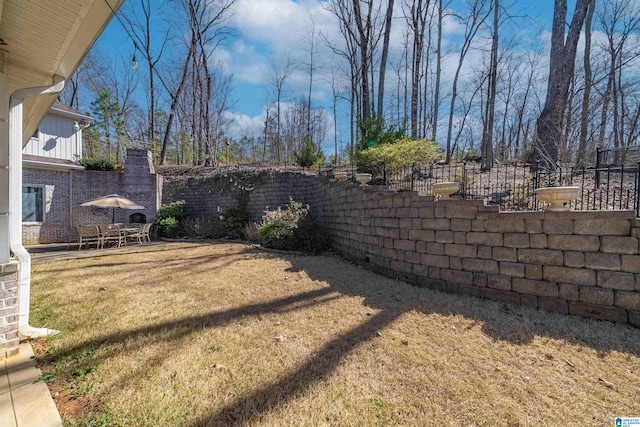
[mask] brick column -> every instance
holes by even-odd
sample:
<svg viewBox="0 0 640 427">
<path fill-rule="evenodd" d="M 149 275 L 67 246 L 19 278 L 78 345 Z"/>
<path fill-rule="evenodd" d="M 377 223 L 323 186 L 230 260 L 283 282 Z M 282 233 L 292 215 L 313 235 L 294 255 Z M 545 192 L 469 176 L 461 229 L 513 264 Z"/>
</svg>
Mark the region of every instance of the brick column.
<svg viewBox="0 0 640 427">
<path fill-rule="evenodd" d="M 17 354 L 19 346 L 18 317 L 19 312 L 18 299 L 18 263 L 14 261 L 0 265 L 0 360 L 13 355 Z"/>
</svg>

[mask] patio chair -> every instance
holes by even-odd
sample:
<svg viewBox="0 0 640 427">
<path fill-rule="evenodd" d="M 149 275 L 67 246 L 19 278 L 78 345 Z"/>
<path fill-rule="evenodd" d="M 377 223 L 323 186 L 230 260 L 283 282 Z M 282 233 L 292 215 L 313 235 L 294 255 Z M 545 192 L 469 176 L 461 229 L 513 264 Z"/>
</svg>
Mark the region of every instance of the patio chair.
<svg viewBox="0 0 640 427">
<path fill-rule="evenodd" d="M 130 224 L 124 228 L 121 228 L 121 232 L 123 233 L 124 237 L 124 244 L 126 245 L 130 243 L 140 243 L 140 235 L 143 224 Z"/>
<path fill-rule="evenodd" d="M 152 224 L 150 223 L 145 223 L 147 224 L 142 224 L 140 231 L 138 235 L 138 240 L 140 244 L 145 243 L 145 242 L 150 243 L 150 231 Z"/>
<path fill-rule="evenodd" d="M 84 244 L 88 249 L 90 244 L 94 244 L 98 249 L 101 244 L 101 239 L 100 232 L 98 226 L 76 226 L 78 237 L 78 249 L 80 250 Z"/>
<path fill-rule="evenodd" d="M 120 226 L 116 224 L 107 224 L 99 226 L 101 235 L 100 244 L 102 248 L 111 244 L 117 244 L 117 247 L 121 247 L 124 241 L 125 236 L 121 233 Z"/>
<path fill-rule="evenodd" d="M 77 228 L 72 226 L 67 226 L 66 229 L 67 241 L 68 245 L 67 246 L 67 250 L 73 245 L 78 244 L 79 239 L 78 234 Z"/>
</svg>

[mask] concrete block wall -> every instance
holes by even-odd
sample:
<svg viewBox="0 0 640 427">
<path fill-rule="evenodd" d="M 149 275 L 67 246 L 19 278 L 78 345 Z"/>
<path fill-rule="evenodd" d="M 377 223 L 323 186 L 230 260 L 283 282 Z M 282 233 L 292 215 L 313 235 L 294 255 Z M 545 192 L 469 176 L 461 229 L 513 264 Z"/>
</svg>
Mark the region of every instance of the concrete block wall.
<svg viewBox="0 0 640 427">
<path fill-rule="evenodd" d="M 15 260 L 5 264 L 0 264 L 0 360 L 18 353 L 19 344 L 18 323 L 18 308 L 18 264 Z"/>
<path fill-rule="evenodd" d="M 342 186 L 339 190 L 329 188 L 330 228 L 335 248 L 347 256 L 378 271 L 415 284 L 435 289 L 529 306 L 555 312 L 626 323 L 640 327 L 640 254 L 639 249 L 640 223 L 631 211 L 590 212 L 586 211 L 554 212 L 498 212 L 498 207 L 486 206 L 482 200 L 434 200 L 430 197 L 422 197 L 413 192 L 387 193 L 371 187 L 365 190 L 351 185 L 333 183 L 333 187 Z"/>
<path fill-rule="evenodd" d="M 297 173 L 280 173 L 276 174 L 265 172 L 250 180 L 232 172 L 225 175 L 194 177 L 164 177 L 162 203 L 168 203 L 184 199 L 190 213 L 195 216 L 214 216 L 231 208 L 236 208 L 244 206 L 252 221 L 260 222 L 266 209 L 274 210 L 279 206 L 283 207 L 292 199 L 298 202 L 310 205 L 314 214 L 322 223 L 326 223 L 327 214 L 325 198 L 321 190 L 321 184 L 327 180 L 316 175 L 304 175 Z"/>
<path fill-rule="evenodd" d="M 303 204 L 308 204 L 311 208 L 312 215 L 323 225 L 328 225 L 327 220 L 327 208 L 325 195 L 322 191 L 322 184 L 326 182 L 326 178 L 319 177 L 318 175 L 306 175 L 290 172 L 276 175 L 269 180 L 258 186 L 254 190 L 250 192 L 247 205 L 247 210 L 252 220 L 257 221 L 261 220 L 265 210 L 276 210 L 279 206 L 283 207 L 290 202 L 290 199 Z"/>
<path fill-rule="evenodd" d="M 356 184 L 337 182 L 315 176 L 281 174 L 260 183 L 249 195 L 247 206 L 253 219 L 258 221 L 267 206 L 272 209 L 287 203 L 290 197 L 310 205 L 315 217 L 329 229 L 335 249 L 347 257 L 373 270 L 408 282 L 438 290 L 524 305 L 555 312 L 626 323 L 640 327 L 640 222 L 631 211 L 503 212 L 481 200 L 441 200 L 420 196 L 415 192 L 389 192 L 380 187 L 360 187 Z M 214 205 L 222 203 L 215 182 L 201 178 L 190 182 L 188 190 L 197 194 L 203 215 Z M 169 180 L 164 188 L 174 188 L 175 184 Z M 199 185 L 206 182 L 206 195 Z"/>
</svg>

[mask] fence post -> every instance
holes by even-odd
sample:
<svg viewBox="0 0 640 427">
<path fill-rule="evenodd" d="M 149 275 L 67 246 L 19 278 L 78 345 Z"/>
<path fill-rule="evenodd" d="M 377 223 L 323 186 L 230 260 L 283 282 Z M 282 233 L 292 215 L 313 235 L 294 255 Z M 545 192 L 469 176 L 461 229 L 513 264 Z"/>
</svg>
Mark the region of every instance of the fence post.
<svg viewBox="0 0 640 427">
<path fill-rule="evenodd" d="M 382 162 L 383 174 L 383 185 L 387 185 L 386 168 L 386 162 L 384 161 Z"/>
<path fill-rule="evenodd" d="M 602 150 L 599 148 L 597 148 L 596 153 L 596 162 L 595 183 L 595 188 L 599 188 L 600 184 L 600 166 L 601 162 Z"/>
<path fill-rule="evenodd" d="M 461 180 L 462 180 L 461 186 L 462 190 L 462 198 L 466 200 L 467 190 L 468 190 L 467 185 L 467 168 L 466 170 L 467 163 L 468 162 L 464 161 L 462 167 L 462 176 Z"/>
<path fill-rule="evenodd" d="M 415 161 L 412 165 L 411 182 L 411 191 L 414 191 L 415 172 Z"/>
</svg>

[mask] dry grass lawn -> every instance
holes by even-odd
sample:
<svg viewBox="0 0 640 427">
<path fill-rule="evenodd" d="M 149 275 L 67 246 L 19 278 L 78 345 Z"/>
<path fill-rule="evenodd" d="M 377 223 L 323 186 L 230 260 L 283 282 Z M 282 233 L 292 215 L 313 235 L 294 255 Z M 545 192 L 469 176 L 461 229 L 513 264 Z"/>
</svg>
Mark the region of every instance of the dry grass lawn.
<svg viewBox="0 0 640 427">
<path fill-rule="evenodd" d="M 101 257 L 40 263 L 33 267 L 33 324 L 58 329 L 64 333 L 36 345 L 44 380 L 48 381 L 66 425 L 117 426 L 440 426 L 613 426 L 615 416 L 640 416 L 640 330 L 621 325 L 562 316 L 504 304 L 426 290 L 380 276 L 336 257 L 313 257 L 267 253 L 242 244 L 162 243 L 127 253 L 115 251 Z"/>
</svg>

